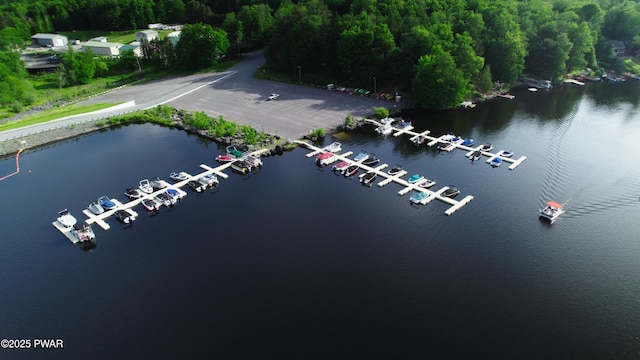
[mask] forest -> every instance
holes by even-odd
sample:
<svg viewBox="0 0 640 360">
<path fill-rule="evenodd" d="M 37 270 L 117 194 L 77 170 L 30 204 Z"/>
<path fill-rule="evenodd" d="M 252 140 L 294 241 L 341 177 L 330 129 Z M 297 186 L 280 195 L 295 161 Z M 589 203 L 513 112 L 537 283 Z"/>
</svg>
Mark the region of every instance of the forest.
<svg viewBox="0 0 640 360">
<path fill-rule="evenodd" d="M 379 90 L 407 92 L 416 106 L 437 109 L 451 108 L 472 95 L 489 91 L 497 84 L 509 87 L 522 75 L 555 81 L 570 73 L 584 72 L 587 68 L 595 75 L 604 71 L 625 72 L 623 57 L 615 57 L 610 39 L 625 44 L 627 56 L 638 55 L 640 48 L 640 1 L 626 0 L 318 0 L 293 1 L 217 0 L 39 0 L 0 0 L 0 58 L 0 93 L 28 85 L 28 77 L 12 53 L 24 46 L 34 33 L 52 33 L 77 30 L 107 30 L 146 29 L 150 23 L 193 24 L 227 38 L 219 41 L 228 56 L 264 47 L 269 70 L 290 73 L 303 72 L 307 82 L 344 84 L 372 89 L 372 79 Z M 166 42 L 146 49 L 143 62 L 159 67 L 181 67 Z M 188 46 L 179 42 L 184 52 L 189 53 Z"/>
</svg>

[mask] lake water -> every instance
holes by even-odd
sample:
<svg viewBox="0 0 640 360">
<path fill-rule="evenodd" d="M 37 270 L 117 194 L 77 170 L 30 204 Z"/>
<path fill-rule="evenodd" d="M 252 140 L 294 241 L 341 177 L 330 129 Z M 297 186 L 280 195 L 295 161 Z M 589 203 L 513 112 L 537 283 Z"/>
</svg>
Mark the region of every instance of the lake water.
<svg viewBox="0 0 640 360">
<path fill-rule="evenodd" d="M 373 152 L 389 165 L 401 164 L 409 173 L 420 173 L 437 181 L 436 189 L 450 183 L 475 199 L 451 216 L 443 215 L 448 206 L 438 201 L 419 207 L 409 205 L 408 195 L 398 196 L 399 185 L 366 187 L 314 165 L 301 147 L 280 157 L 264 158 L 264 169 L 249 176 L 232 175 L 204 194 L 190 193 L 180 204 L 150 216 L 139 206 L 140 218 L 128 228 L 111 219 L 108 232 L 94 226 L 99 246 L 89 252 L 79 250 L 50 224 L 64 207 L 83 220 L 82 209 L 103 194 L 124 200 L 123 191 L 144 179 L 182 170 L 196 174 L 201 163 L 211 164 L 221 149 L 203 139 L 153 125 L 133 125 L 92 134 L 20 155 L 21 173 L 0 183 L 2 240 L 0 244 L 0 339 L 63 339 L 64 349 L 0 349 L 1 359 L 117 359 L 200 358 L 234 359 L 279 358 L 421 359 L 428 358 L 557 359 L 640 359 L 640 166 L 639 82 L 558 86 L 550 92 L 516 92 L 513 100 L 500 99 L 459 112 L 407 113 L 419 131 L 430 129 L 435 137 L 449 131 L 529 158 L 514 171 L 468 161 L 461 149 L 442 155 L 432 148 L 414 146 L 407 137 L 379 137 L 368 127 L 340 139 L 344 150 Z M 564 203 L 567 211 L 554 225 L 539 221 L 537 211 L 547 199 Z M 15 171 L 15 158 L 0 160 L 0 176 Z"/>
</svg>

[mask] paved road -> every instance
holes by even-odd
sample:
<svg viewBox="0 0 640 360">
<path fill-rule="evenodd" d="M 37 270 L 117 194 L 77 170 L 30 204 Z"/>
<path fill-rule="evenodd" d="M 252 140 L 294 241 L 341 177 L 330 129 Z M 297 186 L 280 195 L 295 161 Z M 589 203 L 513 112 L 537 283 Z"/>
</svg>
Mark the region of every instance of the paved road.
<svg viewBox="0 0 640 360">
<path fill-rule="evenodd" d="M 391 102 L 333 92 L 321 89 L 256 79 L 251 76 L 265 63 L 262 51 L 246 54 L 242 62 L 225 72 L 219 73 L 208 73 L 163 79 L 125 87 L 78 103 L 81 104 L 135 101 L 135 106 L 129 106 L 125 109 L 104 110 L 97 114 L 89 114 L 71 117 L 33 126 L 0 133 L 0 141 L 86 121 L 113 116 L 123 112 L 143 109 L 163 104 L 190 111 L 201 111 L 213 117 L 221 115 L 228 120 L 287 138 L 294 139 L 299 138 L 318 128 L 334 128 L 343 122 L 347 115 L 361 117 L 372 113 L 375 106 L 394 106 Z M 264 101 L 270 93 L 280 93 L 280 98 L 275 101 Z M 304 70 L 302 76 L 304 81 Z"/>
</svg>

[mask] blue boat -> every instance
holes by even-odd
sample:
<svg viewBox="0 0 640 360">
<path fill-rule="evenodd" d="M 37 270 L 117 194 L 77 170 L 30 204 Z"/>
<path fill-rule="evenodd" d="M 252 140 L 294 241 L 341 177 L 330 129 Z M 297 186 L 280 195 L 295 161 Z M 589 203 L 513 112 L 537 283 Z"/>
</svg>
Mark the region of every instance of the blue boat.
<svg viewBox="0 0 640 360">
<path fill-rule="evenodd" d="M 424 177 L 422 175 L 418 174 L 413 174 L 408 180 L 409 183 L 412 184 L 420 181 L 424 179 Z"/>
<path fill-rule="evenodd" d="M 98 199 L 98 201 L 99 205 L 103 207 L 106 210 L 110 210 L 116 208 L 117 204 L 108 197 L 107 196 L 103 196 Z"/>
<path fill-rule="evenodd" d="M 425 192 L 419 191 L 411 196 L 410 198 L 410 202 L 416 204 L 417 204 L 428 196 L 429 195 Z"/>
<path fill-rule="evenodd" d="M 359 154 L 354 157 L 354 161 L 359 162 L 361 162 L 369 158 L 369 154 L 367 152 L 363 151 L 362 150 Z"/>
<path fill-rule="evenodd" d="M 492 159 L 491 158 L 490 165 L 493 167 L 499 167 L 502 163 L 502 159 L 500 157 L 496 157 Z"/>
<path fill-rule="evenodd" d="M 473 138 L 468 138 L 464 140 L 461 144 L 461 145 L 466 146 L 470 146 L 474 144 L 474 142 Z"/>
</svg>

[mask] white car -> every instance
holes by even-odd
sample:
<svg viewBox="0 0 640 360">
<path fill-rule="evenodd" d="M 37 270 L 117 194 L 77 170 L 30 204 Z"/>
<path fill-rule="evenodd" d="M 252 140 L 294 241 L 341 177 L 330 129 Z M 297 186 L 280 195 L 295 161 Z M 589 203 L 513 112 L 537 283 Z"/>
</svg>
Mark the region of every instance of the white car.
<svg viewBox="0 0 640 360">
<path fill-rule="evenodd" d="M 276 100 L 278 99 L 280 95 L 273 93 L 275 94 L 270 94 L 267 98 L 266 100 Z"/>
</svg>

